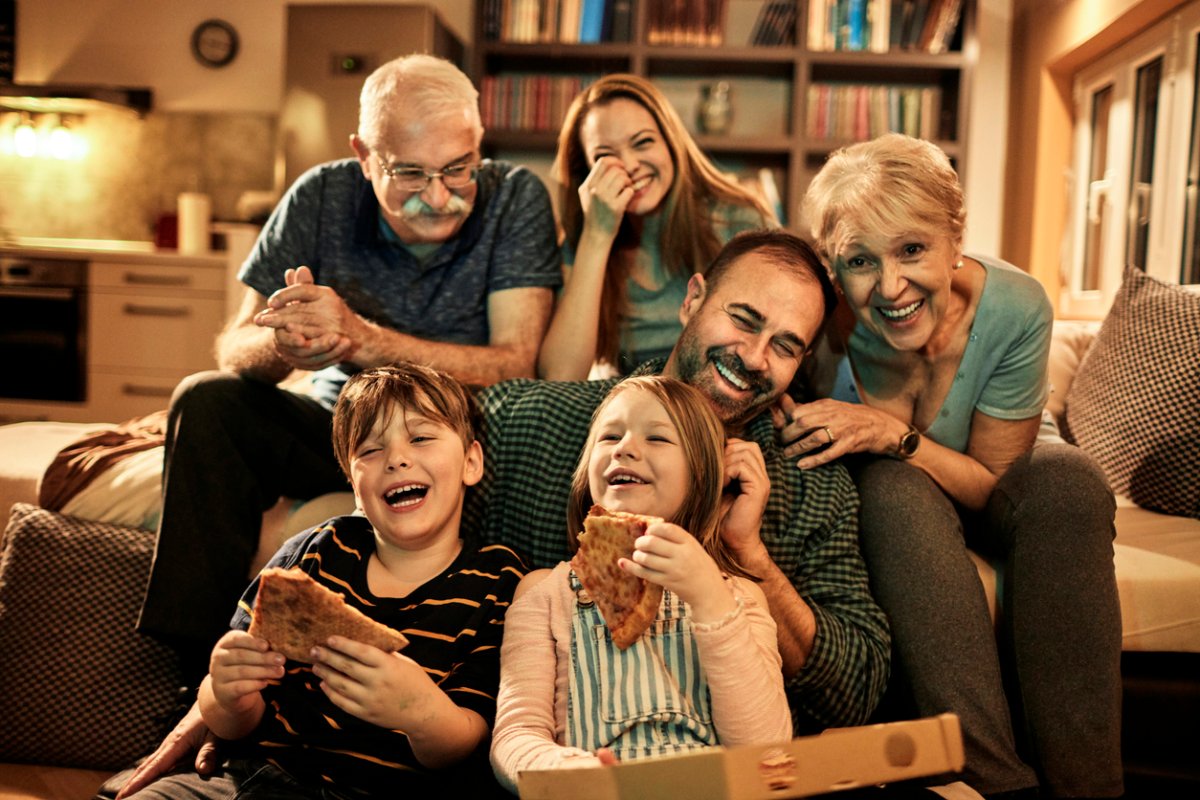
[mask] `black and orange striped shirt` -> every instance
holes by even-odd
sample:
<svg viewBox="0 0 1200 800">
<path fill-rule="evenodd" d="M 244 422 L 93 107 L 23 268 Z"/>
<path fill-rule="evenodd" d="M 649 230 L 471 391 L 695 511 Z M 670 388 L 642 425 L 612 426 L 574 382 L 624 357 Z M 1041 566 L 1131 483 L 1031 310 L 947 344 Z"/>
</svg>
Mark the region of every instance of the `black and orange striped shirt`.
<svg viewBox="0 0 1200 800">
<path fill-rule="evenodd" d="M 344 596 L 347 603 L 375 620 L 402 632 L 410 641 L 402 653 L 417 662 L 458 705 L 476 711 L 491 725 L 494 719 L 504 613 L 526 568 L 518 556 L 503 545 L 483 545 L 467 537 L 456 560 L 441 574 L 401 599 L 376 597 L 368 590 L 367 563 L 375 548 L 374 533 L 366 517 L 347 516 L 335 518 L 287 541 L 267 566 L 300 567 L 320 583 Z M 266 758 L 304 783 L 350 794 L 388 792 L 433 785 L 444 791 L 463 778 L 490 779 L 490 775 L 470 777 L 468 764 L 434 773 L 418 764 L 404 732 L 384 729 L 343 712 L 324 695 L 309 665 L 288 660 L 284 678 L 263 690 L 267 709 L 257 729 L 241 743 L 242 756 Z M 258 585 L 257 578 L 245 592 L 231 626 L 246 630 Z M 478 770 L 487 770 L 486 758 L 468 763 Z"/>
</svg>

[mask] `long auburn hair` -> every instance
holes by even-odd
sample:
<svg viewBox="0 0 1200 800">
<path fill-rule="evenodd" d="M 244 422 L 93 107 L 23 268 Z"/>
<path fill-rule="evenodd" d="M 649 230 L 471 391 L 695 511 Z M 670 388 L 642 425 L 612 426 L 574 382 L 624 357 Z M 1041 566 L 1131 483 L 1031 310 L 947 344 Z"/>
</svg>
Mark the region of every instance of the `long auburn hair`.
<svg viewBox="0 0 1200 800">
<path fill-rule="evenodd" d="M 651 82 L 639 76 L 624 73 L 605 75 L 582 91 L 570 105 L 560 132 L 552 174 L 559 187 L 559 213 L 565 241 L 576 249 L 585 219 L 577 191 L 591 170 L 580 140 L 580 130 L 589 112 L 620 97 L 634 101 L 647 110 L 656 121 L 675 166 L 674 180 L 665 198 L 659 246 L 664 265 L 671 274 L 687 278 L 694 272 L 703 272 L 722 246 L 713 228 L 709 206 L 715 200 L 754 208 L 765 222 L 772 223 L 776 216 L 760 199 L 718 170 L 697 146 L 671 104 Z M 627 216 L 623 221 L 607 265 L 601 299 L 596 358 L 616 364 L 619 347 L 619 318 L 626 305 L 625 288 L 629 270 L 628 263 L 613 258 L 622 243 L 630 241 L 632 234 Z"/>
<path fill-rule="evenodd" d="M 583 531 L 584 519 L 594 503 L 589 484 L 588 468 L 595 444 L 595 424 L 615 397 L 627 391 L 643 391 L 652 395 L 666 411 L 678 433 L 692 483 L 682 505 L 669 521 L 689 531 L 700 543 L 724 573 L 758 580 L 740 565 L 720 535 L 720 500 L 724 486 L 725 431 L 711 406 L 698 389 L 676 379 L 655 375 L 629 378 L 615 385 L 594 412 L 587 441 L 573 476 L 568 505 L 568 534 L 570 551 L 574 553 L 578 547 L 577 533 Z"/>
</svg>

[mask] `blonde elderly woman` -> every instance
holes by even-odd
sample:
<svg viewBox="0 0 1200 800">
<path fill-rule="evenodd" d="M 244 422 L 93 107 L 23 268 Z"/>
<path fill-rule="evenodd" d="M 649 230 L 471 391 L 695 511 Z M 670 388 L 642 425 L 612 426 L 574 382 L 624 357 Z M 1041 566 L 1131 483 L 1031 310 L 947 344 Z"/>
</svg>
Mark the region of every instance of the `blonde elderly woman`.
<svg viewBox="0 0 1200 800">
<path fill-rule="evenodd" d="M 815 380 L 817 401 L 796 405 L 786 401 L 777 419 L 787 451 L 803 470 L 847 455 L 862 498 L 861 537 L 873 591 L 892 622 L 898 692 L 910 691 L 915 714 L 955 711 L 962 720 L 967 749 L 966 780 L 984 795 L 1055 797 L 1102 797 L 1122 794 L 1120 746 L 1120 619 L 1113 564 L 1114 502 L 1100 469 L 1081 451 L 1064 443 L 1037 443 L 1045 395 L 1052 310 L 1040 283 L 1002 260 L 963 255 L 964 203 L 957 176 L 943 152 L 931 143 L 890 134 L 834 153 L 810 185 L 804 204 L 813 238 L 844 299 Z M 967 554 L 967 546 L 1003 563 L 999 636 L 995 634 L 980 582 Z"/>
</svg>

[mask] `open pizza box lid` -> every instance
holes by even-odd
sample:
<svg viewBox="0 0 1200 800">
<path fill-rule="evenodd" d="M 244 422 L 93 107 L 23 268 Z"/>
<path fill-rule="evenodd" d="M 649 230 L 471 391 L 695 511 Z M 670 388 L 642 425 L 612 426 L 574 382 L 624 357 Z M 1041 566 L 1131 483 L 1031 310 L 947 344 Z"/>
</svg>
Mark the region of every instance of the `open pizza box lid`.
<svg viewBox="0 0 1200 800">
<path fill-rule="evenodd" d="M 611 767 L 524 771 L 519 776 L 518 786 L 521 800 L 654 800 L 680 796 L 695 800 L 759 800 L 804 797 L 962 770 L 964 754 L 958 717 L 949 713 L 924 719 L 836 729 L 770 746 L 712 747 L 690 753 L 635 761 Z"/>
</svg>

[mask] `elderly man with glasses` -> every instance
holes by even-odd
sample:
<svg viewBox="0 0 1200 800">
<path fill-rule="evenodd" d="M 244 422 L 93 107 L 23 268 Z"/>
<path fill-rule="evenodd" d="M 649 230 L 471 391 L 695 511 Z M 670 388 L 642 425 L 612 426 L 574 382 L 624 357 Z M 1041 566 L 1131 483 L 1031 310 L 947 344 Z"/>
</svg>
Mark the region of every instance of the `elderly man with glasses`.
<svg viewBox="0 0 1200 800">
<path fill-rule="evenodd" d="M 416 54 L 386 63 L 368 77 L 361 91 L 359 128 L 349 141 L 357 158 L 319 165 L 298 179 L 275 209 L 238 276 L 247 287 L 241 308 L 217 340 L 219 371 L 192 376 L 181 383 L 171 403 L 164 477 L 164 503 L 155 556 L 138 629 L 177 646 L 188 669 L 202 675 L 212 645 L 227 627 L 229 609 L 241 591 L 258 543 L 263 512 L 283 497 L 304 499 L 346 487 L 330 445 L 331 408 L 347 377 L 360 369 L 403 359 L 438 367 L 472 386 L 532 375 L 561 275 L 550 197 L 538 178 L 524 168 L 481 159 L 478 93 L 467 77 L 447 60 Z M 284 391 L 276 385 L 295 370 L 312 371 L 305 392 Z"/>
</svg>

